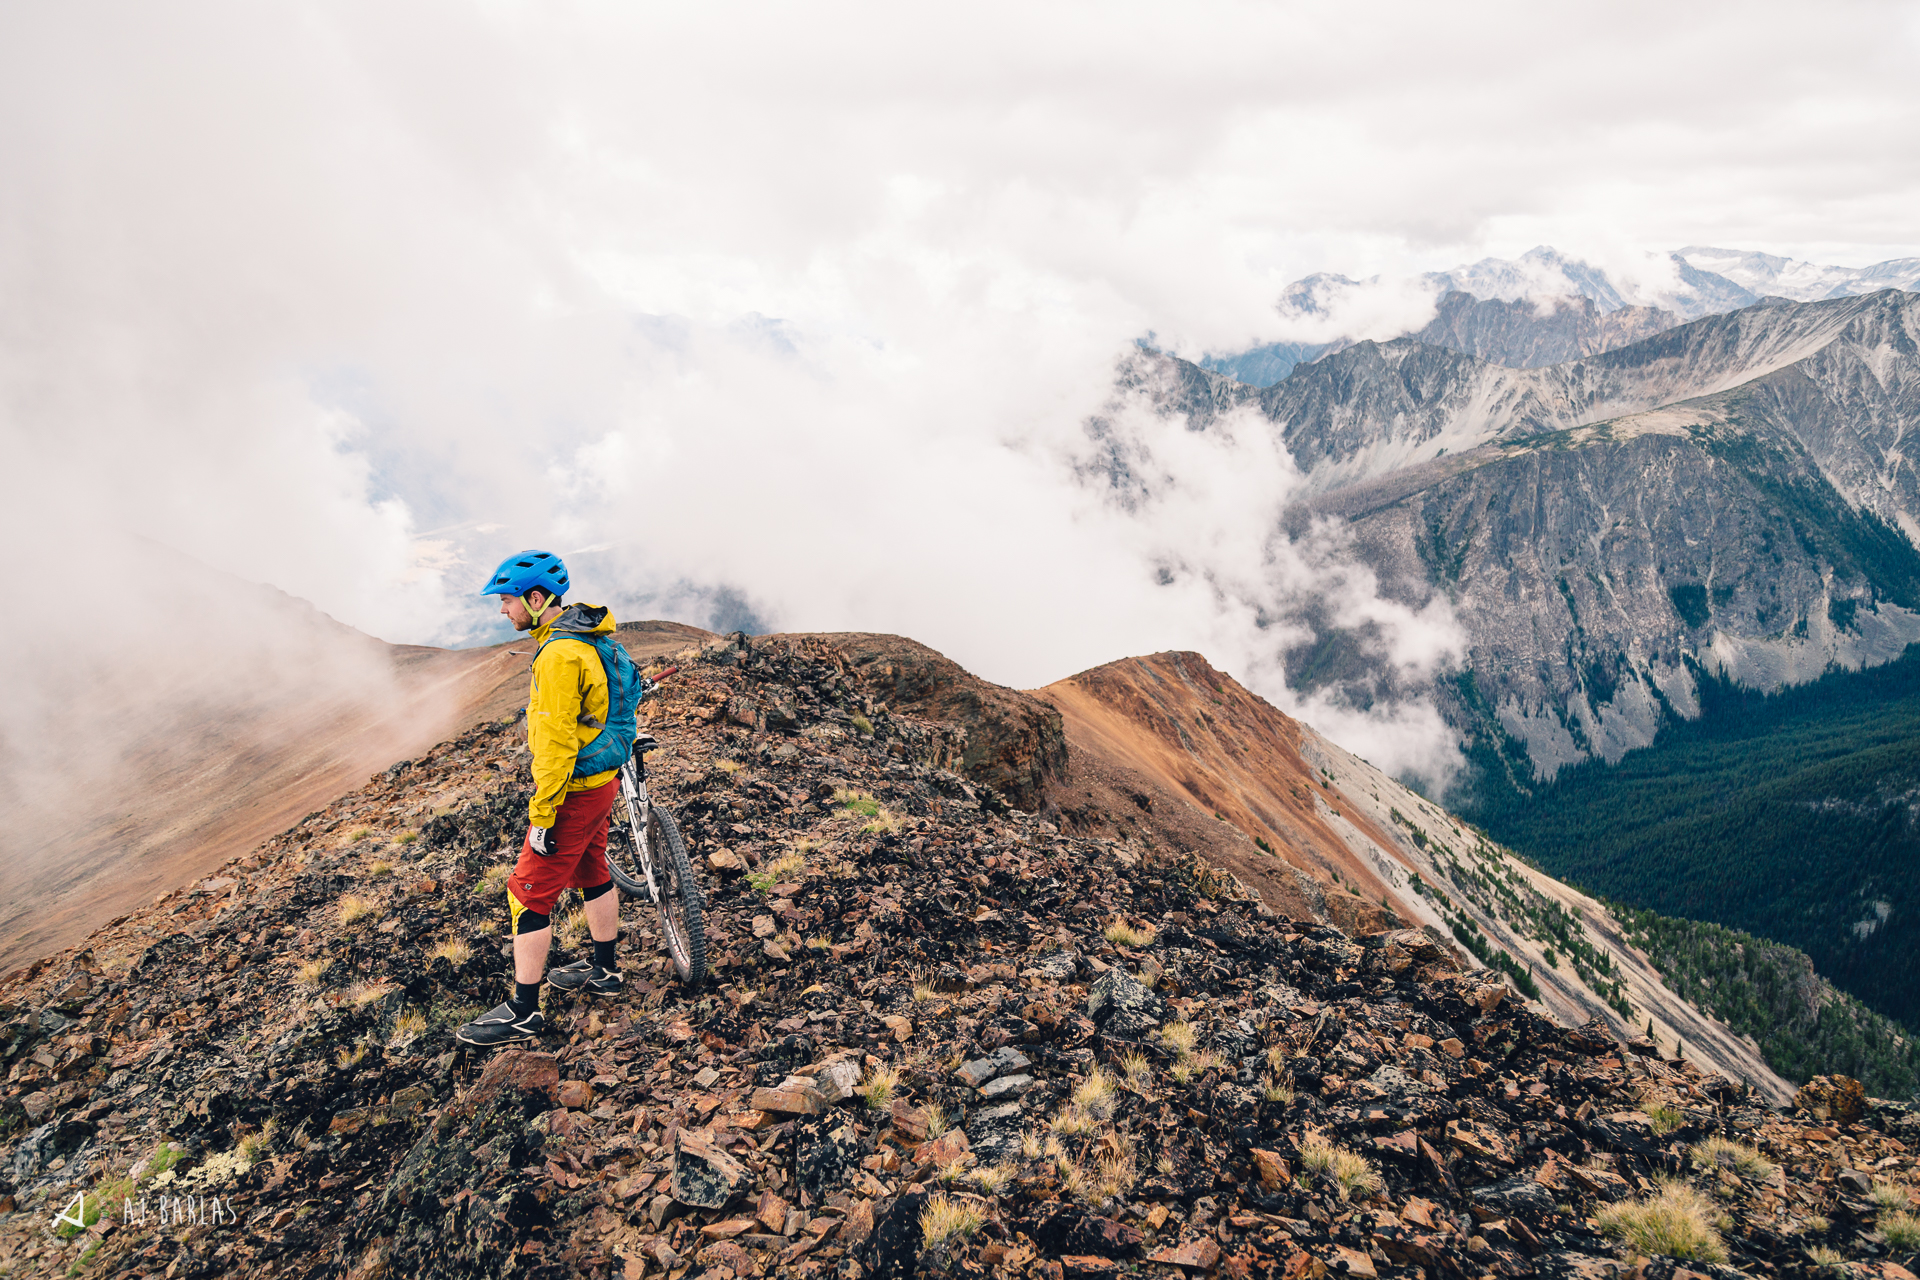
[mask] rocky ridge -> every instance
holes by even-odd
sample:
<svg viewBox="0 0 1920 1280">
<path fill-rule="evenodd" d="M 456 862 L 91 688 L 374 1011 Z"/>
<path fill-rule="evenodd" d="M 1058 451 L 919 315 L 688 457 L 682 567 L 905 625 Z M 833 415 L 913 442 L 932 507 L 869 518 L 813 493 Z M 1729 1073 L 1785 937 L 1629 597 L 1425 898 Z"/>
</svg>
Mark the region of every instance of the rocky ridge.
<svg viewBox="0 0 1920 1280">
<path fill-rule="evenodd" d="M 1360 936 L 1276 914 L 1222 869 L 1140 838 L 1076 836 L 949 768 L 967 759 L 968 730 L 889 708 L 843 649 L 820 638 L 733 639 L 691 653 L 651 714 L 657 792 L 676 806 L 704 868 L 714 975 L 698 992 L 673 987 L 646 916 L 627 905 L 626 993 L 603 1003 L 546 995 L 553 1031 L 539 1049 L 473 1056 L 454 1047 L 450 1028 L 497 999 L 508 974 L 498 869 L 520 828 L 524 761 L 518 724 L 489 722 L 389 770 L 207 879 L 169 894 L 0 984 L 8 1072 L 0 1260 L 7 1274 L 198 1275 L 899 1276 L 924 1273 L 1087 1280 L 1135 1272 L 1216 1276 L 1834 1274 L 1905 1276 L 1920 1228 L 1906 1229 L 1920 1114 L 1816 1080 L 1786 1113 L 1645 1038 L 1623 1045 L 1597 1023 L 1569 1030 L 1528 1009 L 1508 985 L 1417 928 Z M 1637 1226 L 1679 1204 L 1702 1229 L 1685 1264 L 1655 1256 Z M 556 962 L 582 949 L 580 924 L 566 918 Z"/>
</svg>

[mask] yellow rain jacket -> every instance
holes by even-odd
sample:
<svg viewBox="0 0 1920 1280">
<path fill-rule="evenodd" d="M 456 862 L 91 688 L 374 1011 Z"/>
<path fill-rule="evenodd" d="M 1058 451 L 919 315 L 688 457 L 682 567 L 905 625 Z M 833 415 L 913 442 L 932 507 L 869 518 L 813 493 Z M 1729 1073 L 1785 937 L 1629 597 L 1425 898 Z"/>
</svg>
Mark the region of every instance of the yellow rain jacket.
<svg viewBox="0 0 1920 1280">
<path fill-rule="evenodd" d="M 558 618 L 532 630 L 532 639 L 540 647 L 532 665 L 530 698 L 527 710 L 528 740 L 532 754 L 533 796 L 528 806 L 531 825 L 550 828 L 565 795 L 598 787 L 614 780 L 617 768 L 577 779 L 572 771 L 579 751 L 600 736 L 609 710 L 609 682 L 599 654 L 588 643 L 567 641 L 566 633 L 611 634 L 616 624 L 608 608 L 577 604 L 567 606 Z"/>
</svg>

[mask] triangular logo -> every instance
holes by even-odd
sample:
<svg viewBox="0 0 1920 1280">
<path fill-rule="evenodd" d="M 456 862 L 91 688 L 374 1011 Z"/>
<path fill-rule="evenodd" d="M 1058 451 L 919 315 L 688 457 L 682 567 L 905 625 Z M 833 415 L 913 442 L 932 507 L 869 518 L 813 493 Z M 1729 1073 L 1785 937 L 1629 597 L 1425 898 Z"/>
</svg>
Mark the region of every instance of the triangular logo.
<svg viewBox="0 0 1920 1280">
<path fill-rule="evenodd" d="M 86 1225 L 84 1218 L 84 1192 L 79 1192 L 62 1212 L 55 1219 L 55 1223 L 69 1223 L 78 1228 L 84 1229 Z"/>
</svg>

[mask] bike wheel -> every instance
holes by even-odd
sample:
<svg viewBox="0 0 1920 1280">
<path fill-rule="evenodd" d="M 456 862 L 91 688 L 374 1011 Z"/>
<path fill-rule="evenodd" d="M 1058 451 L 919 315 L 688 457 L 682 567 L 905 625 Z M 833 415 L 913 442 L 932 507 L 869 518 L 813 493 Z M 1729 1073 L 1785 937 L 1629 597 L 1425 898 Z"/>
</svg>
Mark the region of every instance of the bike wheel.
<svg viewBox="0 0 1920 1280">
<path fill-rule="evenodd" d="M 662 931 L 677 975 L 684 986 L 697 986 L 706 974 L 706 956 L 703 915 L 703 897 L 674 817 L 662 807 L 656 804 L 648 806 L 649 844 L 661 890 L 659 909 Z"/>
<path fill-rule="evenodd" d="M 634 898 L 650 898 L 642 855 L 640 823 L 630 802 L 624 785 L 622 793 L 617 801 L 610 826 L 606 857 L 611 877 L 624 895 Z M 615 785 L 621 785 L 626 781 L 617 779 Z"/>
</svg>

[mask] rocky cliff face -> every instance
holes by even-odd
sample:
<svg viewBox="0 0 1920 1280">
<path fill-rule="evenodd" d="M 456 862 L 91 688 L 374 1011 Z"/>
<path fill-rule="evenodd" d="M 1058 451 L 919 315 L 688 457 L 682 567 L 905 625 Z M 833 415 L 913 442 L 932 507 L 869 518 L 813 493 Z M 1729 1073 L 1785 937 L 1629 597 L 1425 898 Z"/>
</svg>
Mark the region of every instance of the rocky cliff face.
<svg viewBox="0 0 1920 1280">
<path fill-rule="evenodd" d="M 1658 307 L 1624 306 L 1605 311 L 1591 298 L 1576 295 L 1553 298 L 1482 299 L 1456 289 L 1441 296 L 1432 322 L 1408 336 L 1425 345 L 1448 348 L 1501 365 L 1522 368 L 1543 367 L 1598 354 L 1636 342 L 1682 323 L 1679 314 Z"/>
<path fill-rule="evenodd" d="M 1920 564 L 1911 541 L 1920 531 L 1920 490 L 1903 441 L 1920 416 L 1920 295 L 1891 292 L 1814 304 L 1765 306 L 1685 324 L 1627 348 L 1544 370 L 1512 370 L 1410 342 L 1352 347 L 1260 394 L 1259 403 L 1311 471 L 1314 512 L 1346 519 L 1365 558 L 1411 603 L 1443 592 L 1471 637 L 1471 682 L 1441 691 L 1457 723 L 1468 732 L 1501 730 L 1524 743 L 1537 777 L 1596 754 L 1609 760 L 1650 741 L 1663 716 L 1692 712 L 1695 662 L 1762 689 L 1810 679 L 1829 667 L 1884 662 L 1920 636 Z"/>
<path fill-rule="evenodd" d="M 0 1260 L 9 1273 L 343 1276 L 962 1275 L 1105 1280 L 1142 1265 L 1233 1275 L 1424 1275 L 1471 1260 L 1498 1275 L 1612 1275 L 1649 1247 L 1631 1224 L 1665 1204 L 1651 1179 L 1671 1173 L 1719 1197 L 1731 1225 L 1700 1212 L 1693 1256 L 1810 1277 L 1810 1244 L 1887 1264 L 1896 1246 L 1859 1235 L 1913 1179 L 1917 1119 L 1842 1082 L 1816 1082 L 1781 1116 L 1735 1082 L 1644 1038 L 1623 1046 L 1600 1021 L 1569 1029 L 1423 930 L 1357 937 L 1277 913 L 1226 871 L 1161 839 L 1072 833 L 941 766 L 967 741 L 956 727 L 885 707 L 853 652 L 818 637 L 720 641 L 680 656 L 684 674 L 649 708 L 659 793 L 678 808 L 706 881 L 713 980 L 699 992 L 671 986 L 649 915 L 627 905 L 626 993 L 602 1002 L 547 995 L 554 1032 L 535 1049 L 480 1057 L 457 1049 L 450 1028 L 498 998 L 509 971 L 497 877 L 521 826 L 520 726 L 489 722 L 389 770 L 256 850 L 0 983 L 7 1032 Z M 1348 807 L 1391 784 L 1304 742 Z M 1443 874 L 1438 841 L 1429 888 L 1507 872 L 1484 862 Z M 558 961 L 584 948 L 582 928 L 562 912 Z M 48 1231 L 65 1206 L 81 1225 Z"/>
</svg>

